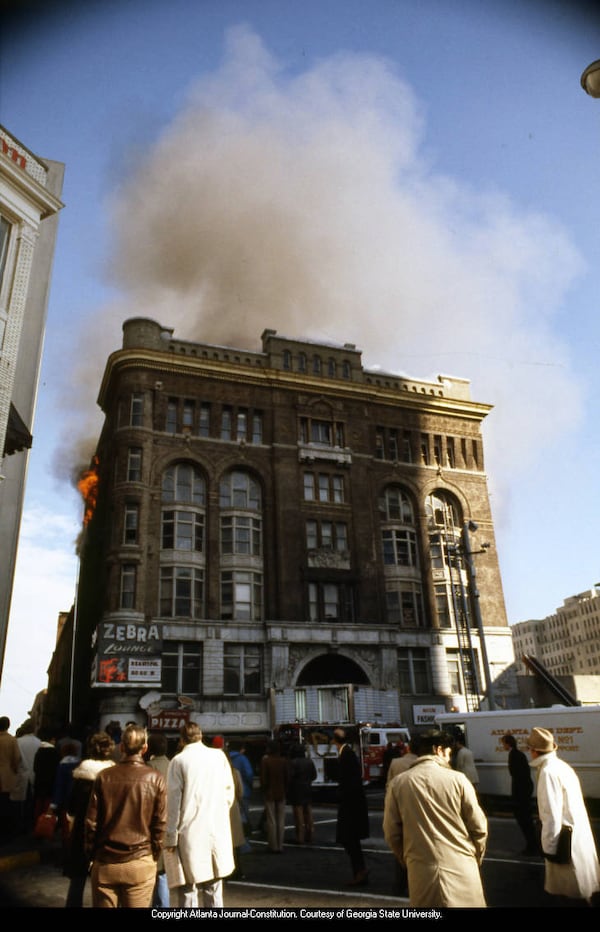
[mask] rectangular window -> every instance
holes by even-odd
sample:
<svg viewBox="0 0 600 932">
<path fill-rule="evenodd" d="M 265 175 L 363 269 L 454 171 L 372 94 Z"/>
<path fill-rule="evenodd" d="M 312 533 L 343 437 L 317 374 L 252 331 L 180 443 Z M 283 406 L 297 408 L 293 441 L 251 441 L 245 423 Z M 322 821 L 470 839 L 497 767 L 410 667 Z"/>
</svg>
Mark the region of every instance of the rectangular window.
<svg viewBox="0 0 600 932">
<path fill-rule="evenodd" d="M 309 550 L 318 548 L 318 543 L 317 522 L 313 520 L 306 521 L 306 545 Z"/>
<path fill-rule="evenodd" d="M 378 459 L 383 460 L 385 455 L 384 446 L 384 433 L 383 428 L 377 428 L 375 438 L 375 457 Z"/>
<path fill-rule="evenodd" d="M 120 591 L 119 606 L 123 609 L 133 609 L 135 605 L 136 575 L 137 567 L 133 564 L 125 564 L 121 566 L 120 585 Z"/>
<path fill-rule="evenodd" d="M 232 438 L 232 412 L 230 408 L 223 408 L 221 416 L 221 439 L 229 442 Z"/>
<path fill-rule="evenodd" d="M 389 434 L 388 449 L 389 455 L 389 459 L 393 461 L 397 461 L 399 457 L 398 439 L 397 430 L 390 430 Z"/>
<path fill-rule="evenodd" d="M 398 590 L 390 590 L 386 592 L 386 611 L 387 621 L 391 624 L 401 625 L 400 594 Z"/>
<path fill-rule="evenodd" d="M 434 461 L 436 465 L 442 465 L 442 440 L 441 436 L 435 435 L 433 440 L 434 448 Z"/>
<path fill-rule="evenodd" d="M 423 465 L 429 465 L 430 458 L 429 455 L 429 436 L 426 434 L 421 434 L 421 461 Z"/>
<path fill-rule="evenodd" d="M 403 462 L 408 463 L 412 463 L 413 459 L 412 450 L 412 446 L 411 433 L 408 431 L 404 431 L 402 441 L 402 458 Z"/>
<path fill-rule="evenodd" d="M 398 652 L 398 667 L 399 693 L 405 695 L 424 695 L 431 692 L 431 678 L 429 652 L 426 648 L 400 648 Z"/>
<path fill-rule="evenodd" d="M 316 622 L 354 622 L 353 592 L 351 587 L 345 584 L 321 582 L 310 582 L 308 586 L 308 603 L 310 620 Z"/>
<path fill-rule="evenodd" d="M 175 434 L 177 431 L 177 426 L 178 404 L 177 399 L 173 398 L 168 398 L 167 407 L 165 429 L 166 433 Z"/>
<path fill-rule="evenodd" d="M 441 628 L 448 628 L 452 627 L 453 614 L 450 608 L 446 586 L 435 586 L 435 600 L 438 623 Z"/>
<path fill-rule="evenodd" d="M 202 643 L 186 642 L 182 643 L 165 641 L 163 645 L 162 660 L 162 691 L 166 694 L 192 696 L 199 695 L 202 690 Z"/>
<path fill-rule="evenodd" d="M 261 519 L 247 516 L 235 515 L 221 517 L 221 553 L 228 555 L 235 554 L 260 556 L 261 548 Z"/>
<path fill-rule="evenodd" d="M 244 571 L 222 572 L 221 581 L 221 619 L 226 620 L 260 620 L 262 612 L 262 578 L 260 574 Z"/>
<path fill-rule="evenodd" d="M 312 420 L 310 428 L 310 436 L 311 442 L 322 445 L 331 446 L 332 444 L 332 426 L 331 422 Z"/>
<path fill-rule="evenodd" d="M 386 597 L 387 619 L 389 623 L 407 627 L 424 627 L 424 614 L 421 591 L 419 585 L 408 583 L 403 583 L 396 588 L 386 591 Z"/>
<path fill-rule="evenodd" d="M 461 438 L 460 444 L 461 448 L 461 453 L 462 461 L 464 468 L 468 467 L 467 441 L 466 438 Z"/>
<path fill-rule="evenodd" d="M 125 504 L 124 516 L 123 539 L 123 544 L 137 544 L 138 540 L 139 512 L 139 505 L 136 503 Z"/>
<path fill-rule="evenodd" d="M 294 689 L 295 709 L 295 721 L 305 721 L 307 716 L 306 705 L 306 691 L 303 689 Z"/>
<path fill-rule="evenodd" d="M 304 500 L 309 501 L 315 501 L 315 477 L 313 473 L 305 472 L 304 475 Z"/>
<path fill-rule="evenodd" d="M 319 688 L 317 693 L 318 697 L 318 713 L 320 721 L 331 722 L 344 722 L 349 720 L 350 714 L 350 709 L 349 692 L 347 687 L 336 687 L 332 688 Z"/>
<path fill-rule="evenodd" d="M 335 549 L 340 552 L 348 550 L 348 541 L 347 524 L 340 522 L 336 522 L 335 527 Z"/>
<path fill-rule="evenodd" d="M 252 420 L 252 444 L 262 444 L 263 440 L 263 419 L 261 413 L 254 413 Z"/>
<path fill-rule="evenodd" d="M 447 464 L 449 468 L 455 468 L 456 464 L 455 445 L 454 438 L 450 437 L 446 437 L 446 446 Z"/>
<path fill-rule="evenodd" d="M 205 438 L 209 437 L 210 431 L 210 405 L 203 403 L 200 408 L 199 425 L 198 432 L 200 436 Z"/>
<path fill-rule="evenodd" d="M 11 225 L 4 217 L 0 216 L 0 289 L 2 288 L 3 280 L 6 268 L 6 267 L 11 230 Z"/>
<path fill-rule="evenodd" d="M 171 510 L 162 512 L 162 523 L 161 544 L 162 550 L 177 550 L 191 552 L 201 552 L 203 548 L 204 524 L 204 515 L 193 511 L 177 510 Z"/>
<path fill-rule="evenodd" d="M 239 409 L 237 413 L 236 420 L 236 437 L 237 441 L 244 441 L 247 439 L 248 427 L 248 416 L 247 411 Z"/>
<path fill-rule="evenodd" d="M 471 657 L 467 652 L 462 651 L 462 656 L 460 650 L 451 648 L 446 651 L 447 664 L 450 678 L 451 691 L 455 694 L 468 694 L 475 695 L 477 691 L 475 686 L 476 680 L 474 673 Z M 476 667 L 478 663 L 477 652 L 473 650 L 473 659 Z"/>
<path fill-rule="evenodd" d="M 384 565 L 390 565 L 409 566 L 414 567 L 418 566 L 416 532 L 406 529 L 386 529 L 382 531 L 383 553 Z"/>
<path fill-rule="evenodd" d="M 328 475 L 320 474 L 318 478 L 319 496 L 319 501 L 324 502 L 328 502 L 330 499 L 330 479 Z"/>
<path fill-rule="evenodd" d="M 321 521 L 321 546 L 326 549 L 333 549 L 333 526 L 331 521 Z"/>
<path fill-rule="evenodd" d="M 223 658 L 223 689 L 225 695 L 259 696 L 262 691 L 262 661 L 260 647 L 252 645 L 225 644 Z"/>
<path fill-rule="evenodd" d="M 140 482 L 142 478 L 142 448 L 138 447 L 130 447 L 128 451 L 127 476 L 127 481 L 132 482 Z"/>
<path fill-rule="evenodd" d="M 143 426 L 143 393 L 133 393 L 131 398 L 130 419 L 130 426 L 136 427 Z"/>
<path fill-rule="evenodd" d="M 182 432 L 185 434 L 191 434 L 194 428 L 195 412 L 195 403 L 191 400 L 184 400 L 182 420 Z"/>
<path fill-rule="evenodd" d="M 332 476 L 331 479 L 332 499 L 334 503 L 343 503 L 344 499 L 344 484 L 343 477 L 339 476 Z"/>
<path fill-rule="evenodd" d="M 162 566 L 160 572 L 160 613 L 162 617 L 179 617 L 199 619 L 203 617 L 203 571 L 194 567 L 178 566 Z"/>
</svg>

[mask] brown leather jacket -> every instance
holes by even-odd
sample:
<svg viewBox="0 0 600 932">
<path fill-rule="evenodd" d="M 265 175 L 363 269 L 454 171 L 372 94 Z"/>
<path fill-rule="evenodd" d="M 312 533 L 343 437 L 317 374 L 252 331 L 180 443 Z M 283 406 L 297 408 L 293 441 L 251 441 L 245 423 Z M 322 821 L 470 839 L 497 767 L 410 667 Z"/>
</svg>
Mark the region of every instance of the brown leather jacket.
<svg viewBox="0 0 600 932">
<path fill-rule="evenodd" d="M 95 780 L 87 810 L 85 822 L 85 848 L 91 858 L 100 862 L 119 863 L 129 861 L 150 853 L 157 860 L 161 850 L 166 826 L 166 784 L 164 778 L 157 770 L 147 766 L 140 755 L 135 755 L 101 772 Z"/>
</svg>

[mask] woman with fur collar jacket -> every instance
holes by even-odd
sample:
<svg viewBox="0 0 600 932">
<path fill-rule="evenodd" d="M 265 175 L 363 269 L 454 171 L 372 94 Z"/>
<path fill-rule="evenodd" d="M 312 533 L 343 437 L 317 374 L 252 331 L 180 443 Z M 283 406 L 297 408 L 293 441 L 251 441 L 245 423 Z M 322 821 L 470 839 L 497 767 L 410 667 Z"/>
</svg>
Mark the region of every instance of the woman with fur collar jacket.
<svg viewBox="0 0 600 932">
<path fill-rule="evenodd" d="M 70 823 L 70 832 L 66 848 L 63 872 L 70 880 L 65 907 L 82 907 L 84 890 L 90 867 L 90 861 L 84 850 L 84 825 L 88 802 L 96 777 L 102 770 L 115 764 L 113 756 L 115 746 L 111 737 L 105 732 L 98 732 L 90 737 L 88 744 L 88 756 L 80 762 L 73 772 L 73 780 L 66 813 Z"/>
</svg>

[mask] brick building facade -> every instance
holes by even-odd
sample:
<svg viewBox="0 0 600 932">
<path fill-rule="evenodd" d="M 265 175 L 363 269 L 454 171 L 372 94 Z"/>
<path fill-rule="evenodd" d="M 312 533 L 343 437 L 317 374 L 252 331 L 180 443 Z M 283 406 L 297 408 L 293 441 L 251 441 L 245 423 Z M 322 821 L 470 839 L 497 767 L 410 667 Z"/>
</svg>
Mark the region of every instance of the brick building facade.
<svg viewBox="0 0 600 932">
<path fill-rule="evenodd" d="M 74 623 L 76 642 L 72 706 L 89 721 L 138 720 L 169 731 L 188 716 L 199 722 L 207 734 L 264 734 L 281 721 L 403 721 L 410 726 L 425 724 L 435 708 L 477 708 L 490 682 L 501 692 L 504 672 L 514 661 L 506 617 L 484 466 L 481 425 L 490 408 L 471 400 L 468 381 L 451 378 L 423 382 L 364 368 L 358 348 L 285 338 L 272 329 L 263 332 L 261 352 L 183 341 L 150 319 L 126 320 L 122 348 L 109 356 L 98 398 L 105 417 L 86 495 L 90 506 L 81 546 L 80 578 Z"/>
</svg>

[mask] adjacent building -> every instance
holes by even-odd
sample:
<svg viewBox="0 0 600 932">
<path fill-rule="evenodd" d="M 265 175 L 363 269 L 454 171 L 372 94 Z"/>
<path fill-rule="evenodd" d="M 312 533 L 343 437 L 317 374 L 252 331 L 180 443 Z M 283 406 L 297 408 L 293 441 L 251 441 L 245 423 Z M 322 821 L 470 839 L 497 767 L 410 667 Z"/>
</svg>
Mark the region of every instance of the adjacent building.
<svg viewBox="0 0 600 932">
<path fill-rule="evenodd" d="M 2 558 L 0 562 L 0 677 L 2 671 L 24 494 L 28 455 L 31 445 L 49 291 L 57 229 L 64 170 L 63 164 L 41 158 L 32 152 L 0 125 L 0 496 L 0 539 L 2 543 Z"/>
<path fill-rule="evenodd" d="M 519 666 L 519 672 L 526 672 L 526 666 L 522 659 L 524 655 L 536 657 L 553 676 L 592 676 L 600 674 L 600 585 L 567 598 L 554 614 L 542 619 L 527 620 L 513 625 L 512 630 L 515 656 Z"/>
<path fill-rule="evenodd" d="M 482 424 L 491 406 L 471 400 L 468 381 L 440 376 L 433 383 L 367 369 L 355 344 L 328 345 L 264 330 L 260 352 L 182 340 L 152 319 L 134 318 L 123 323 L 123 344 L 108 358 L 97 401 L 106 417 L 93 462 L 80 483 L 86 502 L 78 591 L 72 622 L 75 644 L 70 707 L 83 723 L 138 720 L 169 733 L 190 716 L 209 734 L 267 734 L 275 725 L 293 721 L 361 721 L 428 725 L 437 710 L 483 708 L 493 699 L 507 705 L 514 699 L 506 672 L 515 660 L 504 604 L 484 462 Z"/>
</svg>

